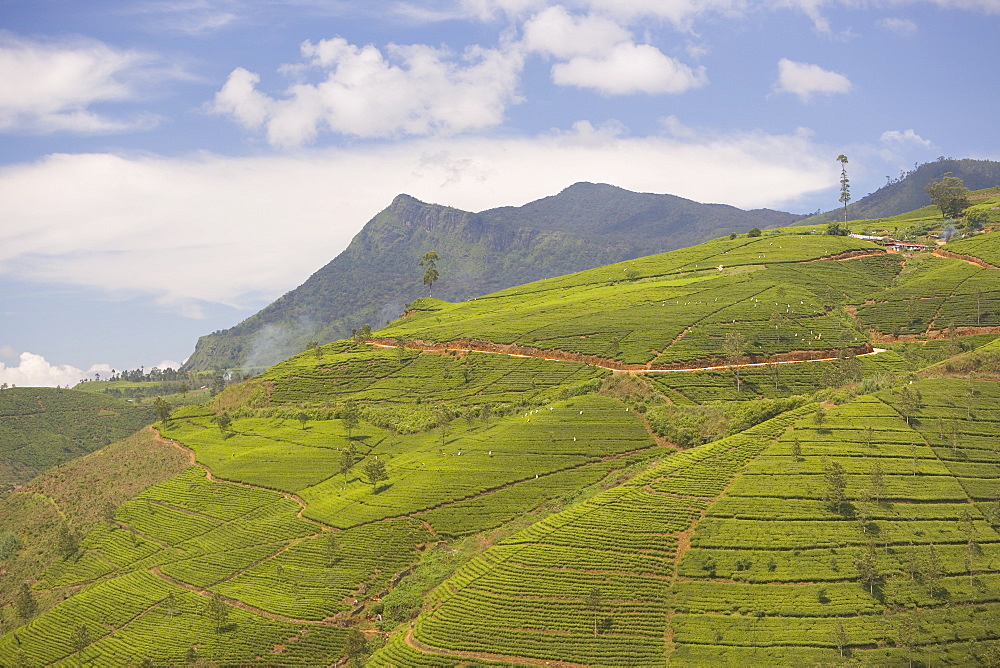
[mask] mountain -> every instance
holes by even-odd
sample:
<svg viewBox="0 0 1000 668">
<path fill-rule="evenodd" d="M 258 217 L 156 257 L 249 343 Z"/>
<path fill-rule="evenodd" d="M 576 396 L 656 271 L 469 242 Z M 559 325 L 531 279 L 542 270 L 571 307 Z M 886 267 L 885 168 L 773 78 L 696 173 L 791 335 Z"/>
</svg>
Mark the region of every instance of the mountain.
<svg viewBox="0 0 1000 668">
<path fill-rule="evenodd" d="M 923 164 L 876 191 L 848 205 L 848 220 L 860 220 L 884 218 L 898 215 L 930 205 L 930 199 L 924 187 L 949 173 L 962 179 L 966 187 L 971 190 L 985 189 L 1000 185 L 1000 162 L 984 160 L 940 158 L 936 161 Z M 803 219 L 799 224 L 824 224 L 832 220 L 843 220 L 843 208 L 837 208 L 824 213 L 816 214 Z"/>
<path fill-rule="evenodd" d="M 255 666 L 682 665 L 995 665 L 1000 654 L 1000 457 L 996 445 L 1000 430 L 1000 269 L 983 259 L 1000 257 L 1000 233 L 977 234 L 930 253 L 904 257 L 865 241 L 799 227 L 729 238 L 520 285 L 455 304 L 425 297 L 368 341 L 347 339 L 304 351 L 143 432 L 130 449 L 101 450 L 44 475 L 0 501 L 0 659 L 6 665 L 251 665 Z M 84 534 L 77 545 L 61 538 L 67 529 Z"/>
<path fill-rule="evenodd" d="M 417 264 L 424 253 L 433 249 L 440 257 L 440 281 L 433 286 L 434 296 L 456 302 L 521 283 L 678 248 L 728 233 L 793 224 L 800 216 L 764 209 L 745 211 L 726 205 L 698 203 L 670 195 L 636 193 L 605 184 L 577 183 L 558 194 L 518 207 L 505 207 L 474 213 L 424 202 L 399 194 L 389 207 L 370 220 L 343 252 L 298 287 L 235 327 L 201 337 L 183 371 L 267 366 L 303 350 L 308 341 L 328 342 L 349 336 L 352 330 L 368 324 L 376 328 L 400 315 L 406 303 L 426 294 Z"/>
</svg>

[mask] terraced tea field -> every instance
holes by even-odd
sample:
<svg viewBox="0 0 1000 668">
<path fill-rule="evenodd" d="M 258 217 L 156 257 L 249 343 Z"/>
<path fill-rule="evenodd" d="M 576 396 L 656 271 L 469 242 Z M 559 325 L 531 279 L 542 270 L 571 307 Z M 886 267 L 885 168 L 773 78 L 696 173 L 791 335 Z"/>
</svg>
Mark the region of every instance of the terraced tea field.
<svg viewBox="0 0 1000 668">
<path fill-rule="evenodd" d="M 342 529 L 383 519 L 433 510 L 433 517 L 450 526 L 448 506 L 495 493 L 511 498 L 540 500 L 557 495 L 558 487 L 596 481 L 627 462 L 629 453 L 641 454 L 655 444 L 637 417 L 618 401 L 590 395 L 525 409 L 521 413 L 484 422 L 479 418 L 454 420 L 443 435 L 440 428 L 418 434 L 390 436 L 387 432 L 369 427 L 352 434 L 350 442 L 341 419 L 312 421 L 305 430 L 291 420 L 248 418 L 234 420 L 231 433 L 223 433 L 202 417 L 176 421 L 163 434 L 191 446 L 199 460 L 221 478 L 298 494 L 307 505 L 303 515 Z M 391 477 L 375 491 L 362 472 L 367 462 L 381 458 Z M 343 474 L 339 463 L 348 444 L 357 446 L 359 460 Z M 503 505 L 490 512 L 512 516 L 531 508 Z"/>
<path fill-rule="evenodd" d="M 472 338 L 503 344 L 514 344 L 608 358 L 626 364 L 665 364 L 719 357 L 726 335 L 738 329 L 748 340 L 748 354 L 767 355 L 797 350 L 825 350 L 846 344 L 860 346 L 868 339 L 848 318 L 827 308 L 846 296 L 862 299 L 865 293 L 889 285 L 899 266 L 898 259 L 876 256 L 882 251 L 874 244 L 844 237 L 775 235 L 757 238 L 721 239 L 695 247 L 521 286 L 459 304 L 436 304 L 432 310 L 420 311 L 381 330 L 379 336 L 442 342 Z M 876 254 L 850 262 L 808 262 L 822 257 L 836 257 L 853 252 Z"/>
<path fill-rule="evenodd" d="M 0 490 L 25 481 L 54 466 L 97 449 L 127 436 L 156 419 L 151 408 L 130 405 L 123 400 L 76 391 L 51 388 L 15 387 L 0 391 Z"/>
<path fill-rule="evenodd" d="M 392 665 L 394 658 L 422 654 L 426 665 L 457 665 L 459 653 L 523 662 L 529 658 L 592 665 L 643 665 L 736 665 L 836 664 L 848 660 L 883 665 L 913 661 L 965 665 L 982 663 L 999 637 L 996 597 L 1000 581 L 1000 482 L 999 421 L 994 418 L 1000 399 L 996 382 L 973 382 L 975 409 L 970 420 L 961 400 L 967 381 L 936 379 L 903 386 L 922 396 L 914 410 L 898 388 L 825 410 L 823 422 L 817 424 L 814 403 L 731 437 L 675 455 L 629 483 L 543 521 L 501 542 L 441 586 L 411 635 L 401 635 L 375 658 L 374 665 Z M 842 469 L 844 501 L 831 509 L 829 470 L 834 462 Z"/>
<path fill-rule="evenodd" d="M 819 234 L 769 233 L 757 238 L 735 238 L 522 286 L 460 304 L 418 299 L 412 314 L 376 333 L 376 341 L 341 341 L 306 351 L 157 425 L 163 448 L 186 458 L 150 488 L 116 498 L 116 505 L 88 511 L 89 532 L 25 585 L 44 611 L 34 614 L 23 595 L 4 611 L 1 665 L 180 665 L 199 658 L 225 665 L 334 665 L 350 654 L 376 666 L 539 665 L 675 665 L 986 664 L 1000 654 L 1000 417 L 1000 386 L 996 381 L 998 269 L 952 257 L 889 255 L 868 242 Z M 695 447 L 679 449 L 653 433 L 700 416 L 717 421 Z M 58 533 L 60 501 L 43 490 L 32 500 L 51 504 L 48 530 Z M 987 254 L 991 234 L 970 238 L 963 255 Z M 867 356 L 873 342 L 890 350 Z"/>
</svg>

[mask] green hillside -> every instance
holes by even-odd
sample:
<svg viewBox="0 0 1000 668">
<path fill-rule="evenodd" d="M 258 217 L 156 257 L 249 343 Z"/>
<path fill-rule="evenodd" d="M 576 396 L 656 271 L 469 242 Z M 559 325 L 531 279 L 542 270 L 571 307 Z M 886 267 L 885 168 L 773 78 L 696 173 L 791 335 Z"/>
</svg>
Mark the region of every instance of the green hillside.
<svg viewBox="0 0 1000 668">
<path fill-rule="evenodd" d="M 852 221 L 893 217 L 930 205 L 930 199 L 924 188 L 932 182 L 938 181 L 947 174 L 951 174 L 963 180 L 966 187 L 972 190 L 986 189 L 1000 185 L 1000 162 L 984 160 L 940 158 L 934 162 L 921 164 L 912 171 L 901 174 L 876 191 L 848 205 L 848 219 Z M 825 224 L 832 220 L 843 220 L 843 207 L 806 217 L 801 224 Z"/>
<path fill-rule="evenodd" d="M 404 304 L 426 294 L 417 263 L 430 249 L 440 254 L 440 279 L 434 286 L 434 295 L 456 302 L 518 284 L 697 243 L 721 234 L 792 224 L 802 216 L 767 210 L 744 211 L 731 206 L 698 203 L 670 195 L 636 193 L 605 184 L 577 183 L 558 194 L 520 207 L 506 207 L 475 213 L 421 201 L 400 194 L 389 207 L 370 220 L 343 252 L 303 283 L 239 325 L 202 337 L 183 370 L 202 370 L 269 366 L 304 349 L 311 339 L 323 343 L 341 339 L 366 324 L 376 329 L 402 312 Z"/>
<path fill-rule="evenodd" d="M 406 316 L 366 338 L 338 341 L 298 354 L 198 405 L 179 408 L 146 445 L 180 457 L 78 525 L 79 545 L 65 545 L 56 520 L 48 519 L 51 558 L 33 569 L 28 528 L 44 517 L 38 494 L 18 493 L 18 523 L 0 523 L 0 539 L 18 572 L 4 599 L 0 665 L 181 665 L 199 658 L 225 665 L 333 665 L 345 657 L 372 666 L 561 665 L 988 665 L 1000 656 L 1000 452 L 997 438 L 1000 421 L 1000 270 L 957 257 L 890 254 L 866 241 L 797 229 L 736 237 L 518 286 L 461 303 L 419 298 Z M 963 256 L 988 256 L 1000 244 L 990 232 L 946 247 Z M 69 467 L 56 480 L 71 487 L 79 477 Z"/>
<path fill-rule="evenodd" d="M 0 490 L 25 481 L 52 467 L 121 439 L 155 420 L 155 415 L 151 408 L 135 406 L 123 400 L 72 390 L 38 387 L 0 390 Z"/>
</svg>

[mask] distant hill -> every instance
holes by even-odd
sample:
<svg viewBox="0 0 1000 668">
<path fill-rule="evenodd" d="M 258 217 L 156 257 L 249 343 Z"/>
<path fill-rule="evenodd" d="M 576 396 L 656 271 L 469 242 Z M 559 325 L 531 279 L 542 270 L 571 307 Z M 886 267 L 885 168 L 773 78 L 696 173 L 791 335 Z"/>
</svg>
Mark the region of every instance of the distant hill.
<svg viewBox="0 0 1000 668">
<path fill-rule="evenodd" d="M 703 204 L 671 195 L 634 193 L 611 185 L 578 183 L 555 195 L 518 207 L 505 207 L 474 213 L 422 201 L 399 194 L 389 207 L 370 220 L 343 252 L 301 285 L 237 326 L 202 337 L 183 370 L 268 366 L 302 350 L 308 341 L 328 342 L 349 336 L 352 329 L 368 324 L 375 328 L 400 315 L 405 304 L 426 294 L 417 264 L 423 253 L 434 249 L 441 257 L 439 282 L 433 286 L 434 296 L 450 301 L 460 301 L 518 284 L 684 247 L 731 232 L 744 232 L 753 227 L 778 227 L 794 224 L 801 216 L 764 209 L 746 211 L 727 205 Z"/>
<path fill-rule="evenodd" d="M 155 420 L 155 414 L 150 407 L 136 406 L 117 398 L 73 390 L 39 387 L 17 387 L 0 391 L 0 489 L 23 482 L 52 467 L 98 449 L 131 434 Z"/>
<path fill-rule="evenodd" d="M 973 191 L 1000 185 L 1000 162 L 968 159 L 940 159 L 934 162 L 924 164 L 874 192 L 848 205 L 848 220 L 861 220 L 891 217 L 930 205 L 930 199 L 925 190 L 925 186 L 940 179 L 949 172 L 962 179 L 966 187 Z M 816 214 L 802 220 L 801 224 L 823 224 L 833 220 L 843 220 L 843 209 L 839 208 L 824 213 Z"/>
</svg>

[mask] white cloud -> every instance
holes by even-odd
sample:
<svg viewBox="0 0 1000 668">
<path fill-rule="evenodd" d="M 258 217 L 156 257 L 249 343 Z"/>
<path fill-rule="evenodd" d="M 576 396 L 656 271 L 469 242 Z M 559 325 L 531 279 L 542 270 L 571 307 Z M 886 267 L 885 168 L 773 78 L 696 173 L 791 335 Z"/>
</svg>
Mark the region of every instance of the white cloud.
<svg viewBox="0 0 1000 668">
<path fill-rule="evenodd" d="M 799 97 L 803 102 L 807 102 L 815 94 L 840 94 L 849 92 L 853 85 L 845 75 L 823 69 L 817 65 L 798 62 L 787 59 L 781 59 L 778 64 L 779 75 L 774 87 L 775 91 L 781 93 L 790 93 Z"/>
<path fill-rule="evenodd" d="M 90 134 L 119 132 L 145 129 L 156 124 L 157 119 L 149 114 L 140 114 L 125 118 L 104 115 L 89 109 L 93 104 L 134 100 L 138 94 L 137 83 L 148 77 L 155 60 L 152 56 L 138 52 L 118 50 L 93 40 L 77 40 L 60 43 L 44 43 L 17 37 L 9 33 L 0 32 L 0 132 L 48 133 L 62 131 Z"/>
<path fill-rule="evenodd" d="M 85 378 L 93 379 L 96 373 L 104 377 L 111 375 L 112 368 L 106 364 L 96 364 L 85 370 L 68 365 L 51 365 L 43 356 L 24 351 L 19 358 L 19 364 L 15 366 L 8 366 L 0 361 L 0 383 L 22 387 L 39 387 L 74 386 Z"/>
<path fill-rule="evenodd" d="M 265 129 L 269 144 L 282 147 L 296 147 L 313 140 L 321 129 L 358 137 L 389 137 L 454 133 L 495 126 L 502 123 L 507 107 L 518 102 L 517 88 L 524 59 L 518 50 L 471 47 L 459 57 L 449 52 L 424 45 L 388 46 L 385 54 L 373 46 L 358 47 L 339 37 L 315 43 L 304 42 L 300 51 L 307 62 L 282 68 L 286 73 L 301 76 L 317 70 L 325 76 L 319 83 L 295 83 L 287 89 L 283 98 L 274 98 L 256 89 L 260 77 L 240 67 L 234 70 L 211 104 L 210 111 L 231 116 L 249 130 Z"/>
<path fill-rule="evenodd" d="M 894 130 L 883 132 L 880 139 L 883 143 L 900 146 L 905 145 L 912 145 L 925 148 L 931 148 L 933 145 L 931 141 L 923 138 L 912 129 L 908 129 L 904 131 Z"/>
<path fill-rule="evenodd" d="M 182 362 L 178 362 L 171 360 L 164 360 L 151 368 L 163 370 L 170 369 L 179 369 L 183 364 Z"/>
<path fill-rule="evenodd" d="M 564 60 L 553 65 L 551 72 L 553 82 L 559 85 L 593 89 L 606 95 L 679 93 L 707 83 L 703 68 L 695 69 L 663 54 L 657 47 L 646 44 L 638 45 L 633 42 L 631 33 L 615 21 L 594 15 L 574 16 L 561 6 L 554 6 L 532 17 L 524 25 L 523 47 L 529 51 L 552 56 Z"/>
<path fill-rule="evenodd" d="M 915 35 L 919 30 L 917 25 L 914 21 L 904 18 L 891 17 L 882 19 L 878 21 L 878 26 L 888 32 L 907 37 Z"/>
<path fill-rule="evenodd" d="M 902 7 L 923 4 L 931 4 L 945 10 L 955 10 L 981 12 L 987 14 L 1000 14 L 1000 3 L 996 0 L 767 0 L 767 5 L 772 8 L 786 8 L 801 11 L 812 21 L 816 30 L 822 33 L 831 34 L 832 30 L 830 22 L 824 12 L 824 8 L 842 6 L 852 8 L 866 8 L 870 6 L 889 8 Z M 906 35 L 916 31 L 917 25 L 908 19 L 898 19 L 890 18 L 881 20 L 877 23 L 881 28 Z"/>
<path fill-rule="evenodd" d="M 545 0 L 459 0 L 459 5 L 465 14 L 483 21 L 489 21 L 504 17 L 510 17 L 515 18 L 524 16 L 531 12 L 547 6 L 549 3 Z"/>
<path fill-rule="evenodd" d="M 638 93 L 680 93 L 707 84 L 704 67 L 693 68 L 665 55 L 653 46 L 625 43 L 618 45 L 603 57 L 578 56 L 565 63 L 556 63 L 552 69 L 553 83 L 593 89 L 607 95 L 618 95 Z"/>
<path fill-rule="evenodd" d="M 346 149 L 305 150 L 295 154 L 234 158 L 205 154 L 183 158 L 101 154 L 53 155 L 37 162 L 0 168 L 0 274 L 33 281 L 91 287 L 116 296 L 152 296 L 161 304 L 195 317 L 204 301 L 241 306 L 277 298 L 338 254 L 362 225 L 400 193 L 469 210 L 522 203 L 555 193 L 575 181 L 607 182 L 640 192 L 666 192 L 701 201 L 723 202 L 745 207 L 784 207 L 797 198 L 836 184 L 827 164 L 830 149 L 816 146 L 807 134 L 771 135 L 759 132 L 721 135 L 688 129 L 682 136 L 630 137 L 619 124 L 595 127 L 584 121 L 568 132 L 553 132 L 538 136 L 430 138 L 362 145 Z"/>
<path fill-rule="evenodd" d="M 579 55 L 602 56 L 608 53 L 618 44 L 632 41 L 631 33 L 616 22 L 605 18 L 594 16 L 572 16 L 563 6 L 555 6 L 546 9 L 525 22 L 523 29 L 523 43 L 528 50 L 549 54 L 561 59 L 568 59 Z"/>
</svg>

